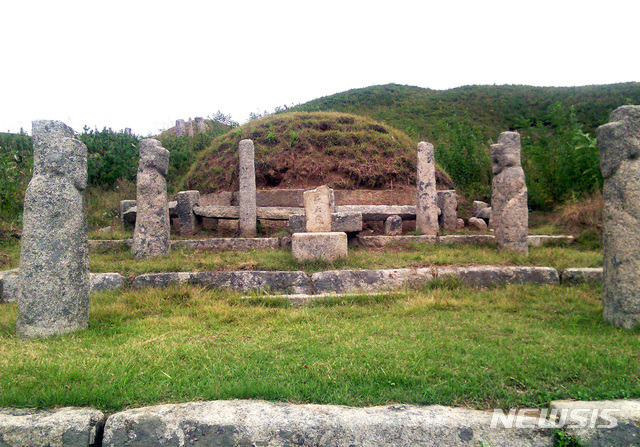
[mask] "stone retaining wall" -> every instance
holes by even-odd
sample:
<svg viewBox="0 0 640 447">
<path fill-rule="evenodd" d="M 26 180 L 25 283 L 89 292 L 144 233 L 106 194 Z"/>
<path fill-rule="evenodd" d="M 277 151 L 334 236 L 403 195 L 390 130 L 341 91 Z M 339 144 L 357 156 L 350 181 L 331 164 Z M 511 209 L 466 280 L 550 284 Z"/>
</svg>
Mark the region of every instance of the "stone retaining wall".
<svg viewBox="0 0 640 447">
<path fill-rule="evenodd" d="M 108 416 L 98 410 L 83 408 L 64 408 L 53 410 L 32 410 L 0 409 L 0 445 L 10 447 L 56 447 L 213 446 L 223 447 L 242 446 L 362 446 L 428 446 L 473 447 L 479 446 L 546 447 L 553 445 L 555 419 L 540 419 L 540 410 L 530 410 L 508 429 L 492 412 L 440 406 L 393 405 L 361 408 L 327 405 L 278 403 L 259 401 L 231 400 L 162 405 L 127 410 Z M 640 424 L 640 399 L 592 402 L 560 401 L 551 402 L 550 409 L 569 414 L 563 427 L 568 434 L 576 436 L 586 445 L 616 447 L 638 445 Z M 583 415 L 609 410 L 609 419 L 594 419 L 594 428 Z M 575 409 L 580 409 L 582 420 L 570 416 Z"/>
</svg>

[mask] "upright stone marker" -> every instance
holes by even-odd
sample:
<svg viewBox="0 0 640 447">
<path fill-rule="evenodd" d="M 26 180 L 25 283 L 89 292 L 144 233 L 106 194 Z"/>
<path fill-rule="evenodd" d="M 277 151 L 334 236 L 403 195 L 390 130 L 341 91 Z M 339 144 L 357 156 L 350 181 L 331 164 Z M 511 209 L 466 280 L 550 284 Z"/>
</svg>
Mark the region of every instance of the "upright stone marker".
<svg viewBox="0 0 640 447">
<path fill-rule="evenodd" d="M 331 190 L 325 184 L 313 190 L 305 191 L 303 195 L 306 223 L 306 229 L 308 233 L 317 232 L 331 232 Z"/>
<path fill-rule="evenodd" d="M 257 215 L 256 192 L 255 167 L 255 153 L 253 141 L 249 139 L 240 140 L 239 147 L 239 232 L 241 237 L 255 237 L 257 230 Z"/>
<path fill-rule="evenodd" d="M 528 217 L 527 190 L 524 173 L 521 164 L 521 152 L 520 137 L 517 132 L 502 132 L 498 139 L 498 143 L 491 146 L 492 166 L 494 177 L 492 182 L 491 215 L 491 224 L 494 229 L 496 241 L 500 247 L 516 251 L 524 254 L 528 253 L 527 235 L 528 231 Z"/>
<path fill-rule="evenodd" d="M 417 158 L 417 197 L 416 220 L 416 230 L 421 233 L 428 235 L 436 235 L 438 231 L 438 216 L 436 186 L 435 170 L 434 149 L 432 144 L 424 142 L 418 143 Z"/>
<path fill-rule="evenodd" d="M 457 194 L 455 190 L 442 190 L 437 192 L 437 205 L 441 211 L 439 218 L 439 223 L 440 227 L 446 230 L 454 230 L 458 228 L 457 215 Z"/>
<path fill-rule="evenodd" d="M 73 137 L 75 132 L 60 121 L 33 121 L 34 174 L 26 190 L 23 217 L 23 231 L 19 273 L 19 285 L 17 324 L 17 333 L 21 338 L 56 335 L 86 328 L 88 324 L 90 282 L 88 264 L 89 247 L 88 243 L 84 193 L 87 183 L 87 147 Z"/>
<path fill-rule="evenodd" d="M 604 319 L 617 326 L 629 329 L 640 326 L 640 106 L 621 106 L 611 113 L 609 123 L 597 128 L 597 139 L 600 155 L 601 171 L 604 179 L 603 240 L 604 261 L 603 266 L 603 295 Z"/>
<path fill-rule="evenodd" d="M 185 121 L 181 119 L 177 120 L 176 121 L 175 132 L 176 136 L 184 136 L 186 132 L 186 128 Z"/>
<path fill-rule="evenodd" d="M 167 193 L 166 177 L 169 164 L 169 151 L 162 147 L 160 141 L 153 139 L 145 139 L 140 142 L 140 158 L 137 176 L 137 212 L 135 228 L 133 237 L 132 252 L 135 257 L 140 259 L 168 254 L 170 247 L 170 220 Z"/>
<path fill-rule="evenodd" d="M 186 124 L 186 131 L 187 135 L 191 137 L 194 136 L 194 129 L 193 122 L 190 118 L 189 120 Z"/>
<path fill-rule="evenodd" d="M 198 132 L 203 133 L 207 132 L 206 131 L 206 123 L 203 117 L 196 117 L 195 120 Z"/>
<path fill-rule="evenodd" d="M 194 235 L 197 231 L 197 220 L 193 210 L 195 206 L 199 206 L 200 202 L 200 193 L 196 190 L 191 190 L 187 191 L 182 191 L 177 193 L 176 197 L 178 218 L 179 218 L 180 234 L 182 236 L 187 236 Z"/>
</svg>

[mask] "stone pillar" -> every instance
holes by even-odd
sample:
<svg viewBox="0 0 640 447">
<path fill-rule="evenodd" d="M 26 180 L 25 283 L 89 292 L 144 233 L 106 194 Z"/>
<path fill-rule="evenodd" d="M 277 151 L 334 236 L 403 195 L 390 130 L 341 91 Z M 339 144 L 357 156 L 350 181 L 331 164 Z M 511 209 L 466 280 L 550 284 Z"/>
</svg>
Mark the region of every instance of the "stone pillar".
<svg viewBox="0 0 640 447">
<path fill-rule="evenodd" d="M 34 172 L 25 194 L 23 218 L 23 231 L 19 272 L 19 287 L 17 321 L 17 333 L 21 338 L 56 335 L 86 328 L 88 324 L 90 282 L 88 260 L 89 253 L 84 193 L 87 183 L 87 147 L 73 137 L 75 132 L 60 121 L 33 121 Z"/>
<path fill-rule="evenodd" d="M 397 215 L 393 215 L 388 217 L 385 221 L 384 234 L 388 236 L 394 236 L 402 234 L 403 226 L 402 218 Z"/>
<path fill-rule="evenodd" d="M 523 170 L 521 166 L 521 152 L 520 137 L 517 132 L 502 132 L 498 139 L 498 143 L 491 146 L 492 168 L 494 176 L 492 182 L 491 215 L 491 224 L 493 228 L 496 241 L 500 247 L 524 254 L 528 253 L 527 235 L 528 231 L 528 218 L 527 189 Z"/>
<path fill-rule="evenodd" d="M 597 129 L 597 139 L 600 155 L 601 171 L 604 179 L 603 238 L 604 261 L 603 266 L 603 318 L 614 325 L 629 329 L 640 326 L 640 157 L 640 105 L 620 107 L 611 113 L 610 122 Z"/>
<path fill-rule="evenodd" d="M 319 232 L 331 232 L 331 191 L 325 184 L 313 190 L 305 191 L 303 195 L 306 223 L 306 229 L 308 233 Z"/>
<path fill-rule="evenodd" d="M 163 255 L 168 253 L 170 248 L 170 220 L 167 193 L 166 177 L 169 164 L 169 151 L 162 147 L 160 141 L 153 139 L 145 139 L 140 142 L 140 158 L 137 176 L 137 211 L 135 228 L 133 237 L 132 252 L 135 257 L 139 259 Z"/>
<path fill-rule="evenodd" d="M 177 120 L 176 119 L 175 134 L 177 136 L 184 136 L 186 132 L 185 121 L 181 119 Z"/>
<path fill-rule="evenodd" d="M 200 193 L 196 190 L 191 190 L 178 192 L 176 197 L 177 205 L 177 210 L 179 222 L 179 231 L 181 236 L 187 236 L 194 235 L 197 230 L 197 220 L 193 210 L 194 206 L 199 206 L 200 198 Z"/>
<path fill-rule="evenodd" d="M 436 187 L 435 171 L 434 148 L 432 144 L 424 142 L 418 143 L 417 160 L 417 198 L 416 221 L 416 230 L 421 233 L 428 235 L 436 235 L 438 231 L 438 217 Z"/>
<path fill-rule="evenodd" d="M 196 117 L 195 120 L 197 131 L 201 133 L 205 133 L 207 129 L 206 127 L 206 123 L 203 117 Z"/>
<path fill-rule="evenodd" d="M 191 137 L 194 136 L 194 129 L 193 122 L 190 118 L 189 120 L 186 124 L 186 131 L 187 135 Z"/>
<path fill-rule="evenodd" d="M 239 142 L 239 211 L 240 215 L 239 220 L 239 233 L 241 237 L 255 237 L 257 230 L 257 214 L 256 195 L 255 164 L 254 159 L 255 153 L 253 141 L 248 139 Z"/>
<path fill-rule="evenodd" d="M 439 216 L 439 226 L 445 230 L 454 230 L 458 228 L 457 215 L 457 195 L 455 190 L 442 190 L 437 192 L 437 205 L 440 209 L 441 213 Z"/>
</svg>

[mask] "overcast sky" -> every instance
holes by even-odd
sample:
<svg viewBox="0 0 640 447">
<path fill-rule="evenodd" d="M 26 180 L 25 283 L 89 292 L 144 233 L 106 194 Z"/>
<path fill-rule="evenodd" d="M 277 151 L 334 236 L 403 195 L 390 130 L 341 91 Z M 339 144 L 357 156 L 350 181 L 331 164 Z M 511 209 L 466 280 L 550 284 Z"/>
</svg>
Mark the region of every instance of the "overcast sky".
<svg viewBox="0 0 640 447">
<path fill-rule="evenodd" d="M 132 128 L 135 134 L 146 136 L 175 125 L 175 119 L 213 115 L 218 109 L 244 123 L 251 113 L 296 104 L 354 88 L 393 83 L 440 89 L 473 84 L 523 84 L 543 86 L 565 86 L 640 81 L 640 35 L 638 31 L 640 0 L 577 1 L 494 1 L 490 0 L 392 1 L 337 1 L 231 0 L 227 2 L 191 0 L 14 0 L 2 2 L 0 32 L 0 131 L 31 130 L 32 119 L 60 119 L 80 132 L 85 124 L 91 127 Z"/>
</svg>

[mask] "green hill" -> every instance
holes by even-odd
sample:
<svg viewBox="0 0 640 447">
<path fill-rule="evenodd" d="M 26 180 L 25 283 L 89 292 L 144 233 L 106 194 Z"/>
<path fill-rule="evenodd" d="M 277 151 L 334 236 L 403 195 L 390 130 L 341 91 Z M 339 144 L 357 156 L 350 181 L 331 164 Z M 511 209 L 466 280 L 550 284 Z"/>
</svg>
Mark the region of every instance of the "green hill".
<svg viewBox="0 0 640 447">
<path fill-rule="evenodd" d="M 289 110 L 310 111 L 336 111 L 368 116 L 403 131 L 416 140 L 428 139 L 435 142 L 439 140 L 438 128 L 444 122 L 467 117 L 476 125 L 486 139 L 496 139 L 501 131 L 526 128 L 537 122 L 549 123 L 553 107 L 558 104 L 565 108 L 574 107 L 578 121 L 583 124 L 584 130 L 590 132 L 608 120 L 609 113 L 618 106 L 628 104 L 640 104 L 640 81 L 619 84 L 572 87 L 538 87 L 514 85 L 467 86 L 446 90 L 434 90 L 411 86 L 392 84 L 355 89 L 320 98 L 296 106 Z"/>
</svg>

